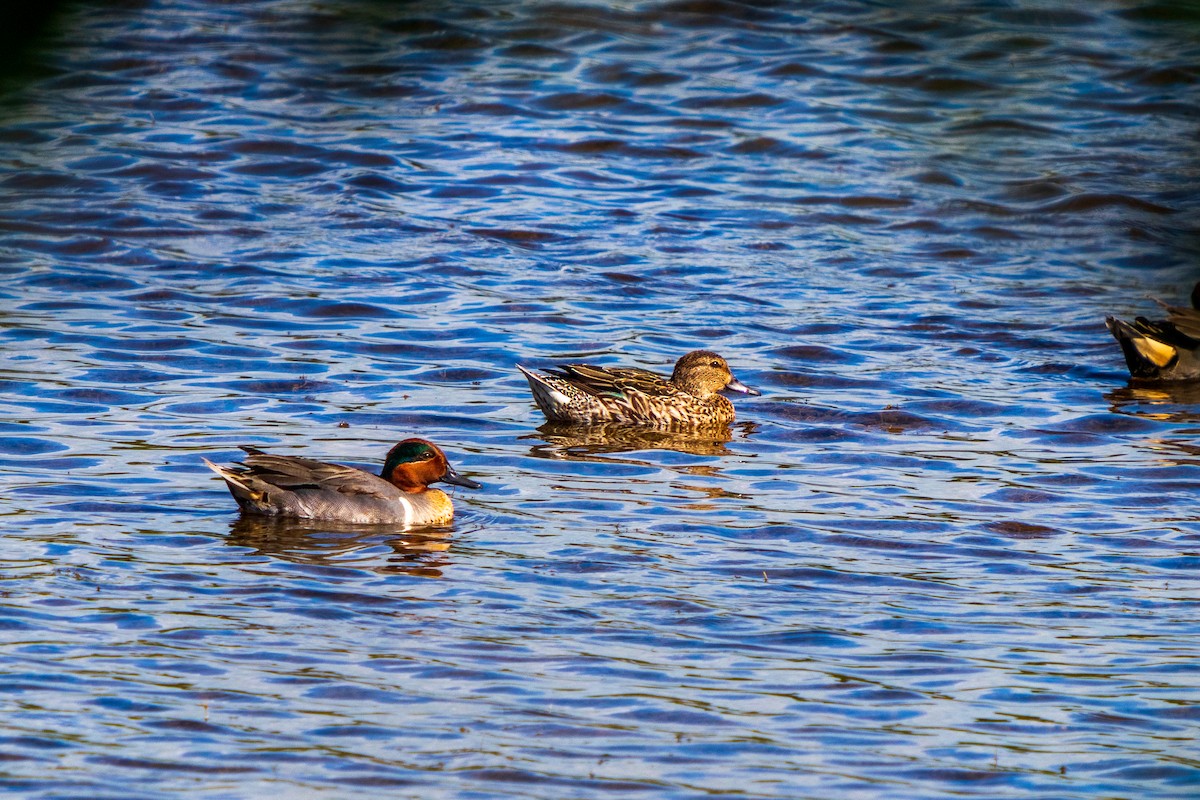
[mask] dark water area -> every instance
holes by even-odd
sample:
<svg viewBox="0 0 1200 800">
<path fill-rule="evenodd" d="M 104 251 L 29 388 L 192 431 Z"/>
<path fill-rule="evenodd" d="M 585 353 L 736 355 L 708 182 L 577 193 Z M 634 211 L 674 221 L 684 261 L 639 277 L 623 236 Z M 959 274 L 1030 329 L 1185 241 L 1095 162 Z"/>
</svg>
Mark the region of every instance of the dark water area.
<svg viewBox="0 0 1200 800">
<path fill-rule="evenodd" d="M 1103 316 L 1154 315 L 1153 296 L 1181 303 L 1199 276 L 1200 15 L 1192 6 L 1139 2 L 794 3 L 680 2 L 163 2 L 65 4 L 0 97 L 0 785 L 8 794 L 54 798 L 399 797 L 1184 798 L 1200 792 L 1200 389 L 1132 387 Z M 415 434 L 435 440 L 482 491 L 452 490 L 458 515 L 452 528 L 420 531 L 244 520 L 201 457 L 228 463 L 242 445 L 376 467 L 392 443 Z M 718 350 L 762 397 L 735 397 L 739 420 L 725 433 L 688 435 L 546 426 L 515 366 L 581 361 L 668 371 L 679 354 L 700 347 Z"/>
</svg>

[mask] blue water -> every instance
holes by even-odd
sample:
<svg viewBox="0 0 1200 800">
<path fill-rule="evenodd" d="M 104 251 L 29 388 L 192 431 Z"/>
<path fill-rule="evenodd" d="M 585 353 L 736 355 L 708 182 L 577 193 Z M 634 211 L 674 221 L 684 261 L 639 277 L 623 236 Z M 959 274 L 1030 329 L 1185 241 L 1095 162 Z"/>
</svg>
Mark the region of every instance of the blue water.
<svg viewBox="0 0 1200 800">
<path fill-rule="evenodd" d="M 0 715 L 0 789 L 43 798 L 450 797 L 495 798 L 1184 798 L 1200 793 L 1200 390 L 1133 388 L 1102 318 L 1156 313 L 1150 295 L 1180 303 L 1199 277 L 1200 15 L 1167 3 L 939 3 L 364 2 L 163 2 L 68 5 L 0 97 Z M 239 521 L 230 496 L 200 460 L 233 461 L 240 443 L 376 468 L 391 444 L 414 434 L 432 438 L 483 491 L 456 490 L 453 529 L 409 532 Z M 762 398 L 735 397 L 739 420 L 724 437 L 546 429 L 515 366 L 587 360 L 667 371 L 680 354 L 700 346 L 718 351 Z"/>
</svg>

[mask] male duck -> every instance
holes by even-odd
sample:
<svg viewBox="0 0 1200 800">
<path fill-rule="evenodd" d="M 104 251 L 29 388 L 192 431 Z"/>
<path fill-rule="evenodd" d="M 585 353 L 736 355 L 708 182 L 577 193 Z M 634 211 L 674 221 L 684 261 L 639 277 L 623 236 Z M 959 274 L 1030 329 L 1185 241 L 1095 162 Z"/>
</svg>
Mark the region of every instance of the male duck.
<svg viewBox="0 0 1200 800">
<path fill-rule="evenodd" d="M 220 466 L 203 459 L 211 469 L 223 478 L 242 511 L 251 514 L 355 523 L 401 524 L 407 526 L 447 525 L 453 518 L 453 506 L 448 496 L 440 490 L 428 488 L 429 484 L 440 481 L 475 489 L 481 488 L 481 484 L 461 476 L 449 465 L 443 452 L 431 442 L 416 437 L 397 443 L 389 452 L 379 477 L 355 468 L 298 457 L 271 455 L 249 446 L 241 447 L 248 455 L 240 466 Z"/>
<path fill-rule="evenodd" d="M 1155 321 L 1139 316 L 1131 323 L 1110 316 L 1106 317 L 1106 325 L 1121 347 L 1132 377 L 1139 380 L 1160 381 L 1192 380 L 1200 378 L 1200 283 L 1196 283 L 1191 294 L 1191 308 L 1172 306 L 1156 301 L 1167 310 L 1167 319 Z"/>
<path fill-rule="evenodd" d="M 712 351 L 698 350 L 686 354 L 679 359 L 669 380 L 645 369 L 599 367 L 580 364 L 559 365 L 558 369 L 539 373 L 517 365 L 529 382 L 535 401 L 550 421 L 584 424 L 620 422 L 664 427 L 730 424 L 736 416 L 732 402 L 716 392 L 725 389 L 757 396 L 760 392 L 746 386 L 734 378 L 725 359 Z"/>
</svg>

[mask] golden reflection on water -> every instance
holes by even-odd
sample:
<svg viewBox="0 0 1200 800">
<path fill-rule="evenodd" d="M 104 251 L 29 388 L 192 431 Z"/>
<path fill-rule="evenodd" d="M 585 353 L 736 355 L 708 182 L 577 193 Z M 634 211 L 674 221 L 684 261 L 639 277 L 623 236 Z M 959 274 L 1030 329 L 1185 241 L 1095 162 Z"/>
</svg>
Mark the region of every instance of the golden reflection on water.
<svg viewBox="0 0 1200 800">
<path fill-rule="evenodd" d="M 1200 381 L 1179 381 L 1150 384 L 1132 384 L 1107 392 L 1104 396 L 1112 412 L 1154 420 L 1178 422 L 1200 422 Z"/>
<path fill-rule="evenodd" d="M 385 574 L 407 574 L 423 577 L 442 577 L 442 569 L 452 563 L 446 555 L 450 548 L 452 531 L 448 528 L 432 528 L 415 531 L 389 526 L 367 526 L 310 520 L 282 519 L 244 515 L 231 524 L 227 541 L 229 545 L 250 548 L 257 554 L 308 566 L 362 568 Z M 387 556 L 375 551 L 382 546 L 394 551 Z"/>
<path fill-rule="evenodd" d="M 746 439 L 756 431 L 758 426 L 753 423 L 745 423 L 676 430 L 637 427 L 613 423 L 585 426 L 551 422 L 537 428 L 538 433 L 526 435 L 521 439 L 540 439 L 544 444 L 531 446 L 530 455 L 540 458 L 579 460 L 612 460 L 588 458 L 600 454 L 611 454 L 650 450 L 668 450 L 697 455 L 723 456 L 731 453 L 725 445 L 735 439 Z"/>
</svg>

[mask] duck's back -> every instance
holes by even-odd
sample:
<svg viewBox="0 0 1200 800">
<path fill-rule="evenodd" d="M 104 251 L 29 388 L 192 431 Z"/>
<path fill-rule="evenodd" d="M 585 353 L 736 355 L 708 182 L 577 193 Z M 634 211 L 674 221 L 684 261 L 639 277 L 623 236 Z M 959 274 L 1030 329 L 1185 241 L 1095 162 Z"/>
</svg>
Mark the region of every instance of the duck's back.
<svg viewBox="0 0 1200 800">
<path fill-rule="evenodd" d="M 1168 316 L 1167 321 L 1180 333 L 1194 340 L 1200 339 L 1200 310 L 1191 308 L 1173 307 L 1168 307 Z"/>
</svg>

